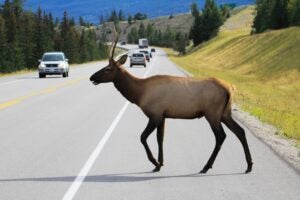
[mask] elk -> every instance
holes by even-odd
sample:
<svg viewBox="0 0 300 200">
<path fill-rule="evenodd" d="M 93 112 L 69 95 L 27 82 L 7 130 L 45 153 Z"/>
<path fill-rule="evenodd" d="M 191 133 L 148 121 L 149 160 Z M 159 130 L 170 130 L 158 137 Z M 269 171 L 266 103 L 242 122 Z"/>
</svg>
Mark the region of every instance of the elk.
<svg viewBox="0 0 300 200">
<path fill-rule="evenodd" d="M 93 74 L 90 78 L 94 85 L 102 83 L 112 82 L 117 90 L 129 101 L 137 105 L 149 119 L 147 126 L 141 135 L 141 142 L 145 149 L 148 159 L 155 167 L 153 172 L 158 172 L 164 164 L 163 151 L 164 127 L 166 118 L 180 119 L 191 119 L 204 117 L 209 123 L 215 137 L 216 143 L 213 151 L 209 159 L 203 168 L 199 173 L 205 173 L 211 168 L 224 141 L 226 136 L 221 123 L 224 123 L 237 137 L 240 141 L 243 147 L 247 164 L 246 174 L 252 171 L 252 160 L 244 130 L 232 117 L 231 110 L 232 99 L 234 90 L 233 86 L 226 82 L 215 78 L 202 79 L 198 79 L 190 77 L 178 77 L 166 75 L 158 75 L 147 78 L 138 78 L 129 73 L 122 65 L 126 62 L 127 58 L 126 54 L 116 61 L 114 59 L 114 53 L 116 45 L 118 41 L 118 34 L 115 39 L 111 46 L 109 64 L 105 67 Z M 158 161 L 154 158 L 150 149 L 147 143 L 147 137 L 157 128 L 158 156 Z"/>
</svg>

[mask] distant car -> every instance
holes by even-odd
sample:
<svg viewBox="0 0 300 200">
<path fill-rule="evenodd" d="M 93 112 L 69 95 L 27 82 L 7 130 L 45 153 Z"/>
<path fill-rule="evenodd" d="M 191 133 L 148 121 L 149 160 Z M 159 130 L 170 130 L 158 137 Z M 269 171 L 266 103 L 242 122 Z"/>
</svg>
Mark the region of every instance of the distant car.
<svg viewBox="0 0 300 200">
<path fill-rule="evenodd" d="M 40 63 L 38 67 L 39 74 L 39 78 L 45 78 L 47 74 L 48 75 L 61 75 L 64 77 L 68 77 L 69 75 L 69 68 L 68 59 L 66 59 L 65 54 L 62 52 L 47 52 L 43 55 L 42 59 L 39 60 Z"/>
<path fill-rule="evenodd" d="M 130 62 L 130 67 L 132 67 L 134 65 L 144 65 L 142 66 L 146 67 L 146 58 L 144 53 L 134 53 L 131 55 Z"/>
<path fill-rule="evenodd" d="M 156 49 L 155 48 L 151 48 L 151 52 L 156 52 Z"/>
<path fill-rule="evenodd" d="M 146 58 L 147 61 L 150 62 L 150 56 L 152 59 L 152 55 L 150 55 L 150 53 L 146 50 L 141 50 L 140 52 L 145 54 Z"/>
<path fill-rule="evenodd" d="M 123 41 L 119 44 L 122 45 L 126 45 L 126 43 L 127 42 Z"/>
</svg>

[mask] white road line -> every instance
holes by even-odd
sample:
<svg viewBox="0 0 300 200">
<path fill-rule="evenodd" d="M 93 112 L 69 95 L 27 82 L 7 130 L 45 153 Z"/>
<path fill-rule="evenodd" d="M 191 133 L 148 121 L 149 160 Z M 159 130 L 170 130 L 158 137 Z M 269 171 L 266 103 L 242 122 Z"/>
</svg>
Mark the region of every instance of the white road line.
<svg viewBox="0 0 300 200">
<path fill-rule="evenodd" d="M 63 198 L 63 200 L 72 200 L 76 194 L 85 178 L 98 157 L 107 141 L 118 124 L 118 123 L 125 112 L 129 104 L 128 100 L 123 106 L 118 114 L 108 129 L 105 133 L 103 137 L 100 141 L 95 149 L 88 159 L 78 175 L 68 189 Z M 150 71 L 152 67 L 152 62 L 144 75 L 143 77 L 146 77 Z"/>
<path fill-rule="evenodd" d="M 84 166 L 81 170 L 79 174 L 73 182 L 66 193 L 65 194 L 63 198 L 63 200 L 69 200 L 73 199 L 79 188 L 90 170 L 104 146 L 107 141 L 123 115 L 127 108 L 129 104 L 128 100 L 122 108 L 106 132 L 103 137 L 100 141 L 96 148 L 90 156 L 88 160 L 86 162 Z"/>
</svg>

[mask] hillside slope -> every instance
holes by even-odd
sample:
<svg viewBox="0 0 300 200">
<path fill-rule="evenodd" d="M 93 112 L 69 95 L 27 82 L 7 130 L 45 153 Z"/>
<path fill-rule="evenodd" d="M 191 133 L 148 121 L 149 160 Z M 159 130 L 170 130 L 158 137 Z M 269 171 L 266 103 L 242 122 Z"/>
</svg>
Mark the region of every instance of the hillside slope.
<svg viewBox="0 0 300 200">
<path fill-rule="evenodd" d="M 294 27 L 286 29 L 268 32 L 256 35 L 250 35 L 252 21 L 253 19 L 253 7 L 250 7 L 233 16 L 225 23 L 217 37 L 210 41 L 196 48 L 193 52 L 188 55 L 180 57 L 172 55 L 171 59 L 198 77 L 216 76 L 234 84 L 238 89 L 235 98 L 236 102 L 245 110 L 257 116 L 262 120 L 270 123 L 276 126 L 280 133 L 292 138 L 300 140 L 300 53 L 300 27 Z"/>
<path fill-rule="evenodd" d="M 120 39 L 120 41 L 127 41 L 127 34 L 134 28 L 138 29 L 143 22 L 146 28 L 148 24 L 150 24 L 158 30 L 165 31 L 168 26 L 171 30 L 176 31 L 180 31 L 188 34 L 191 27 L 193 23 L 193 18 L 191 14 L 177 14 L 179 15 L 174 15 L 173 18 L 169 18 L 169 16 L 161 17 L 153 19 L 149 19 L 133 21 L 131 25 L 129 25 L 127 21 L 123 21 L 119 23 L 119 26 L 121 30 Z M 114 23 L 110 22 L 106 22 L 104 27 L 103 25 L 98 26 L 97 31 L 98 29 L 98 35 L 100 36 L 103 31 L 110 32 L 108 31 L 112 29 Z M 108 35 L 108 40 L 111 41 L 112 39 L 112 35 Z"/>
</svg>

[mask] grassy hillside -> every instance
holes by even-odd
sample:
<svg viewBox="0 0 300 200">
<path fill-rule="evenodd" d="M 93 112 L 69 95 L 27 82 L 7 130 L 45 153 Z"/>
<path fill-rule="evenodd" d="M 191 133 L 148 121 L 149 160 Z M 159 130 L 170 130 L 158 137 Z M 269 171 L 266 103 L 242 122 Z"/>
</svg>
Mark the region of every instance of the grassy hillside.
<svg viewBox="0 0 300 200">
<path fill-rule="evenodd" d="M 300 140 L 300 27 L 294 27 L 282 30 L 272 31 L 257 35 L 250 35 L 254 9 L 250 7 L 233 16 L 225 23 L 217 37 L 193 50 L 189 55 L 178 57 L 175 54 L 171 55 L 171 59 L 198 77 L 208 77 L 213 76 L 221 78 L 235 85 L 237 89 L 235 100 L 243 109 L 257 116 L 263 121 L 270 123 L 276 126 L 281 134 Z"/>
<path fill-rule="evenodd" d="M 174 15 L 170 20 L 169 16 L 161 17 L 153 19 L 147 19 L 143 20 L 133 21 L 131 25 L 130 25 L 125 21 L 119 23 L 119 26 L 121 30 L 120 39 L 121 40 L 127 41 L 127 34 L 134 28 L 138 29 L 142 22 L 146 28 L 148 24 L 150 24 L 157 29 L 163 31 L 165 31 L 167 27 L 170 27 L 170 29 L 176 31 L 180 31 L 184 33 L 189 33 L 189 31 L 193 23 L 193 18 L 191 14 L 177 14 L 179 15 Z M 114 23 L 108 22 L 106 24 L 106 29 L 109 30 L 112 28 L 113 24 Z M 103 25 L 102 25 L 98 27 L 98 35 L 100 35 L 103 30 Z M 108 35 L 108 39 L 112 41 L 111 35 Z"/>
</svg>

